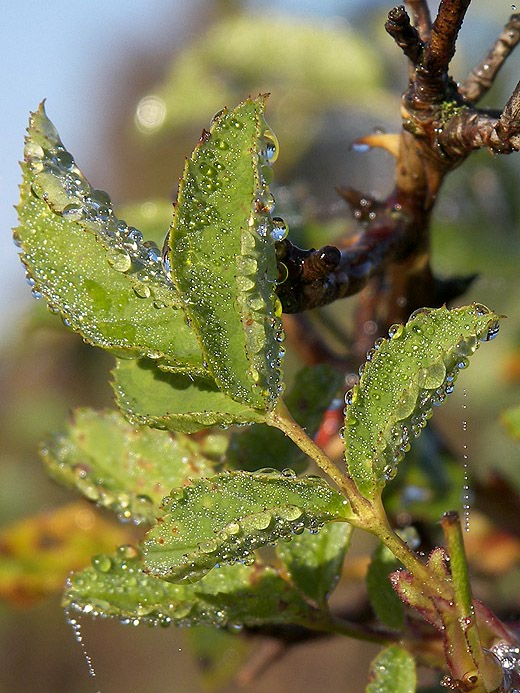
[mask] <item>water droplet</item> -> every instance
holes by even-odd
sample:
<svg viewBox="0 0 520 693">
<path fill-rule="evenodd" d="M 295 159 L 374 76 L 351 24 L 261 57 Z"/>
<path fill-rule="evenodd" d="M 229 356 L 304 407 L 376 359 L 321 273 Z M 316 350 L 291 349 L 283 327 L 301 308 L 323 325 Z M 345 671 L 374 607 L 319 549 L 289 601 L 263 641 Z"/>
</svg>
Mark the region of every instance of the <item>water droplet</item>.
<svg viewBox="0 0 520 693">
<path fill-rule="evenodd" d="M 232 535 L 236 535 L 240 533 L 241 529 L 240 524 L 237 522 L 229 522 L 225 529 L 228 534 Z"/>
<path fill-rule="evenodd" d="M 94 209 L 98 209 L 102 207 L 111 207 L 111 200 L 109 195 L 105 191 L 96 189 L 92 189 L 88 195 L 86 195 L 85 200 L 86 203 L 91 205 Z"/>
<path fill-rule="evenodd" d="M 268 529 L 271 524 L 273 520 L 272 515 L 268 512 L 260 512 L 253 515 L 250 519 L 251 525 L 254 529 L 259 530 L 264 530 Z"/>
<path fill-rule="evenodd" d="M 199 551 L 206 554 L 215 553 L 218 549 L 220 545 L 218 539 L 210 539 L 210 540 L 200 543 L 198 547 Z"/>
<path fill-rule="evenodd" d="M 261 155 L 271 164 L 275 163 L 278 157 L 279 151 L 279 145 L 278 140 L 276 136 L 270 129 L 266 129 L 263 134 L 261 142 L 260 151 Z"/>
<path fill-rule="evenodd" d="M 264 191 L 256 197 L 254 204 L 255 211 L 260 214 L 268 215 L 272 213 L 275 207 L 275 201 L 273 195 L 269 193 Z"/>
<path fill-rule="evenodd" d="M 112 562 L 109 556 L 101 554 L 93 557 L 91 561 L 93 568 L 99 572 L 104 573 L 109 572 L 112 567 Z"/>
<path fill-rule="evenodd" d="M 107 252 L 107 258 L 108 262 L 116 271 L 123 272 L 127 272 L 130 268 L 132 263 L 130 255 L 122 250 L 118 249 L 108 249 Z"/>
<path fill-rule="evenodd" d="M 219 122 L 223 115 L 227 113 L 227 108 L 223 108 L 214 114 L 210 121 L 210 127 L 214 125 Z"/>
<path fill-rule="evenodd" d="M 83 654 L 88 670 L 89 674 L 92 678 L 96 678 L 96 673 L 92 663 L 92 659 L 88 653 L 81 633 L 81 625 L 77 619 L 72 617 L 69 608 L 65 610 L 67 624 L 71 626 L 75 639 L 79 645 Z M 100 691 L 96 692 L 100 693 Z"/>
<path fill-rule="evenodd" d="M 71 171 L 74 167 L 75 164 L 73 156 L 65 150 L 62 150 L 55 153 L 51 160 L 59 169 L 67 171 Z"/>
<path fill-rule="evenodd" d="M 121 223 L 125 226 L 120 230 L 125 233 L 127 239 L 134 243 L 138 244 L 142 243 L 143 238 L 142 234 L 139 230 L 134 227 L 126 227 L 125 221 Z"/>
<path fill-rule="evenodd" d="M 26 144 L 24 150 L 24 157 L 26 160 L 37 159 L 43 159 L 45 153 L 42 147 L 34 142 L 31 141 Z"/>
<path fill-rule="evenodd" d="M 433 310 L 429 308 L 419 308 L 411 313 L 408 320 L 411 321 L 421 316 L 425 316 L 430 314 Z"/>
<path fill-rule="evenodd" d="M 228 121 L 229 126 L 237 130 L 243 128 L 243 123 L 235 117 L 231 117 Z"/>
<path fill-rule="evenodd" d="M 143 282 L 139 282 L 138 284 L 133 287 L 135 293 L 138 297 L 145 298 L 149 298 L 151 294 L 151 290 L 149 286 Z"/>
<path fill-rule="evenodd" d="M 147 250 L 147 255 L 149 260 L 155 263 L 161 261 L 161 252 L 157 245 L 152 241 L 146 241 L 142 244 Z"/>
<path fill-rule="evenodd" d="M 353 402 L 355 399 L 354 395 L 354 391 L 355 390 L 351 389 L 346 392 L 344 400 L 345 404 L 345 405 L 350 406 Z"/>
<path fill-rule="evenodd" d="M 77 204 L 72 203 L 66 206 L 65 206 L 61 213 L 62 217 L 68 220 L 75 221 L 82 219 L 84 211 L 83 207 Z"/>
<path fill-rule="evenodd" d="M 271 222 L 270 235 L 273 240 L 279 242 L 283 240 L 287 237 L 289 230 L 288 226 L 282 218 L 278 217 L 273 217 Z"/>
<path fill-rule="evenodd" d="M 404 330 L 404 326 L 401 324 L 392 324 L 388 330 L 388 334 L 390 338 L 395 338 L 395 339 L 399 338 L 402 334 Z"/>
<path fill-rule="evenodd" d="M 293 505 L 289 505 L 284 508 L 280 509 L 280 514 L 283 519 L 293 522 L 302 518 L 303 510 L 297 506 Z"/>
<path fill-rule="evenodd" d="M 264 185 L 269 185 L 273 182 L 274 176 L 273 170 L 270 165 L 263 165 L 259 167 L 259 174 Z"/>
<path fill-rule="evenodd" d="M 494 321 L 487 329 L 486 331 L 481 334 L 479 338 L 481 342 L 490 341 L 494 339 L 498 335 L 499 331 L 499 321 Z"/>
<path fill-rule="evenodd" d="M 118 547 L 117 550 L 118 555 L 123 559 L 127 559 L 126 560 L 138 558 L 140 556 L 140 552 L 138 548 L 133 545 L 129 544 L 125 544 Z"/>
</svg>

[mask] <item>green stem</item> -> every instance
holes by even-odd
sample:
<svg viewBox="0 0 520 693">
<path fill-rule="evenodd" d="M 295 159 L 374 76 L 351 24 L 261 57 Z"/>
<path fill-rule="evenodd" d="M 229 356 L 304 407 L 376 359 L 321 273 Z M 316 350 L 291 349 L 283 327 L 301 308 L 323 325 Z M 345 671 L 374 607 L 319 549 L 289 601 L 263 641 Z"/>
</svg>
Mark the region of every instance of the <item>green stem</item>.
<svg viewBox="0 0 520 693">
<path fill-rule="evenodd" d="M 477 668 L 479 676 L 483 684 L 482 690 L 494 690 L 498 688 L 502 680 L 502 670 L 494 658 L 486 655 L 482 646 L 473 604 L 473 600 L 463 539 L 463 533 L 458 512 L 449 512 L 442 517 L 441 524 L 450 560 L 450 568 L 455 599 L 455 608 L 458 622 L 463 632 L 468 646 L 468 650 Z"/>
<path fill-rule="evenodd" d="M 385 512 L 381 503 L 379 513 L 379 522 L 373 522 L 373 528 L 368 530 L 376 536 L 392 553 L 415 578 L 423 584 L 426 590 L 433 593 L 437 596 L 441 596 L 447 599 L 451 599 L 452 595 L 451 588 L 444 580 L 440 579 L 429 569 L 400 537 L 391 529 Z"/>
<path fill-rule="evenodd" d="M 275 410 L 268 415 L 267 423 L 272 426 L 277 428 L 285 434 L 329 476 L 344 493 L 352 505 L 354 510 L 356 501 L 363 500 L 353 482 L 350 478 L 340 472 L 334 463 L 326 454 L 312 439 L 299 424 L 295 421 L 282 400 L 280 400 Z"/>
<path fill-rule="evenodd" d="M 350 502 L 354 516 L 348 520 L 354 525 L 377 536 L 380 540 L 418 581 L 422 583 L 426 589 L 446 598 L 451 598 L 451 591 L 442 580 L 438 579 L 429 569 L 395 533 L 390 526 L 380 498 L 371 501 L 362 496 L 351 478 L 341 473 L 333 462 L 325 453 L 307 434 L 293 418 L 281 399 L 275 410 L 268 415 L 267 423 L 283 431 L 301 450 L 315 461 L 318 465 L 339 487 Z"/>
<path fill-rule="evenodd" d="M 448 554 L 450 558 L 450 568 L 455 598 L 455 606 L 458 618 L 462 623 L 468 619 L 472 620 L 474 616 L 471 587 L 468 572 L 463 540 L 462 530 L 459 518 L 458 513 L 454 512 L 445 513 L 441 521 L 442 529 L 445 537 Z"/>
</svg>

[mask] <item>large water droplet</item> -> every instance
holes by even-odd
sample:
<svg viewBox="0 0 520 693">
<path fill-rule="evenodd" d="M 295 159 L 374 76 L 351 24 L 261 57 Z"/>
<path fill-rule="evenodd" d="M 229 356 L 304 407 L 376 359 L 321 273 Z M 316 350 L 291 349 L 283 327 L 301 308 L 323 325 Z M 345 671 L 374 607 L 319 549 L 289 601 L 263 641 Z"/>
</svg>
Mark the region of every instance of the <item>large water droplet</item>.
<svg viewBox="0 0 520 693">
<path fill-rule="evenodd" d="M 133 288 L 136 295 L 141 298 L 149 298 L 151 294 L 151 290 L 149 286 L 142 282 L 137 283 Z"/>
<path fill-rule="evenodd" d="M 270 233 L 271 237 L 274 241 L 279 242 L 283 240 L 287 237 L 289 230 L 288 226 L 282 218 L 278 217 L 273 217 L 271 224 Z"/>
<path fill-rule="evenodd" d="M 97 555 L 93 557 L 91 561 L 93 568 L 99 572 L 105 573 L 109 572 L 112 567 L 112 562 L 109 556 L 101 554 L 102 555 Z"/>
<path fill-rule="evenodd" d="M 279 152 L 279 145 L 278 140 L 276 136 L 270 129 L 266 129 L 263 134 L 263 137 L 261 141 L 261 146 L 260 153 L 271 165 L 277 160 Z"/>
<path fill-rule="evenodd" d="M 499 321 L 494 321 L 487 329 L 487 330 L 480 335 L 479 338 L 481 342 L 490 341 L 498 335 L 499 331 Z"/>
<path fill-rule="evenodd" d="M 388 330 L 388 334 L 390 338 L 394 338 L 396 339 L 400 337 L 404 330 L 404 326 L 401 324 L 392 324 Z"/>
<path fill-rule="evenodd" d="M 78 204 L 72 203 L 64 207 L 61 213 L 62 217 L 68 220 L 73 221 L 78 221 L 82 219 L 84 211 L 82 206 Z"/>
<path fill-rule="evenodd" d="M 132 263 L 131 258 L 129 254 L 121 250 L 117 249 L 108 249 L 107 252 L 107 258 L 108 262 L 116 271 L 123 272 L 127 272 L 130 268 Z"/>
</svg>

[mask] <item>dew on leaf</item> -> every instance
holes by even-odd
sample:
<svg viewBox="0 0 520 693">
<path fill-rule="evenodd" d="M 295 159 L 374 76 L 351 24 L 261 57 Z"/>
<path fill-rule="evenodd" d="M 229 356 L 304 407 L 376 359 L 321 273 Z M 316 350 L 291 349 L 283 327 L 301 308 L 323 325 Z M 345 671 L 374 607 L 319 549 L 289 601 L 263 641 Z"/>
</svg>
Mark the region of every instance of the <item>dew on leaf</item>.
<svg viewBox="0 0 520 693">
<path fill-rule="evenodd" d="M 260 155 L 262 156 L 271 164 L 275 163 L 278 157 L 279 151 L 279 145 L 278 140 L 275 134 L 270 129 L 266 129 L 263 134 L 261 142 Z"/>
<path fill-rule="evenodd" d="M 78 221 L 82 219 L 84 214 L 84 208 L 77 204 L 72 203 L 66 206 L 65 206 L 61 214 L 64 218 L 70 221 Z"/>
<path fill-rule="evenodd" d="M 109 556 L 102 554 L 92 557 L 91 561 L 93 568 L 99 572 L 104 573 L 109 572 L 112 567 L 112 562 Z"/>
<path fill-rule="evenodd" d="M 271 238 L 275 241 L 280 242 L 286 238 L 289 232 L 288 226 L 282 218 L 278 217 L 273 217 L 271 223 L 270 234 Z"/>
<path fill-rule="evenodd" d="M 110 265 L 117 271 L 122 272 L 126 272 L 131 268 L 132 262 L 130 255 L 122 250 L 118 249 L 108 249 L 107 252 L 107 260 Z"/>
<path fill-rule="evenodd" d="M 482 333 L 479 338 L 481 342 L 491 341 L 498 335 L 499 331 L 499 325 L 498 321 L 494 321 L 487 329 L 487 330 Z"/>
</svg>

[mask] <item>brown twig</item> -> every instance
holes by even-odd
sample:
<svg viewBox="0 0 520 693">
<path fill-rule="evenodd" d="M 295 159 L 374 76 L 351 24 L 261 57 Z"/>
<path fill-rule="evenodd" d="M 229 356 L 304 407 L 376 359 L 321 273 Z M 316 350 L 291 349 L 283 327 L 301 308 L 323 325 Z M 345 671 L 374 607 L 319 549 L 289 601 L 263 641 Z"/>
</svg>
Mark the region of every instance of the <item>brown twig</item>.
<svg viewBox="0 0 520 693">
<path fill-rule="evenodd" d="M 505 26 L 503 31 L 497 39 L 494 45 L 481 62 L 473 68 L 468 76 L 459 87 L 459 91 L 466 100 L 474 104 L 479 102 L 491 87 L 499 71 L 512 51 L 520 40 L 520 14 L 513 14 Z"/>
<path fill-rule="evenodd" d="M 421 40 L 425 42 L 429 39 L 432 26 L 430 12 L 426 0 L 407 0 L 406 3 L 412 17 L 413 23 L 419 34 Z"/>
<path fill-rule="evenodd" d="M 414 21 L 415 28 L 403 6 L 390 10 L 386 27 L 410 62 L 409 85 L 402 99 L 402 130 L 400 135 L 381 135 L 362 138 L 357 142 L 387 149 L 396 159 L 394 190 L 386 199 L 378 202 L 353 190 L 340 190 L 362 228 L 355 238 L 339 240 L 340 257 L 332 249 L 302 250 L 286 239 L 281 250 L 282 260 L 288 269 L 288 279 L 277 288 L 284 310 L 289 313 L 308 310 L 360 292 L 369 284 L 372 289 L 370 297 L 363 293 L 360 300 L 370 303 L 361 313 L 378 324 L 383 333 L 392 322 L 405 320 L 413 309 L 425 305 L 436 306 L 454 297 L 472 281 L 471 277 L 444 281 L 434 278 L 429 265 L 429 221 L 438 192 L 447 174 L 462 163 L 473 150 L 485 148 L 495 153 L 505 154 L 520 149 L 520 84 L 500 114 L 479 110 L 468 98 L 468 94 L 477 100 L 484 89 L 488 89 L 503 63 L 519 39 L 520 25 L 519 15 L 513 15 L 490 53 L 492 66 L 485 80 L 480 79 L 477 68 L 460 89 L 449 75 L 448 68 L 455 51 L 456 40 L 471 0 L 442 0 L 433 26 L 424 0 L 409 0 L 408 5 Z M 329 266 L 319 260 L 320 255 L 331 260 Z"/>
<path fill-rule="evenodd" d="M 426 81 L 432 84 L 438 80 L 442 82 L 446 78 L 449 65 L 455 52 L 456 41 L 467 10 L 472 0 L 441 0 L 436 18 L 433 24 L 427 47 L 423 69 L 424 67 Z M 440 84 L 440 96 L 444 96 L 444 90 Z"/>
<path fill-rule="evenodd" d="M 384 26 L 386 30 L 409 59 L 413 65 L 417 65 L 420 61 L 423 53 L 424 43 L 421 38 L 417 29 L 411 25 L 409 16 L 403 6 L 399 6 L 394 8 L 389 12 L 387 21 Z"/>
</svg>

